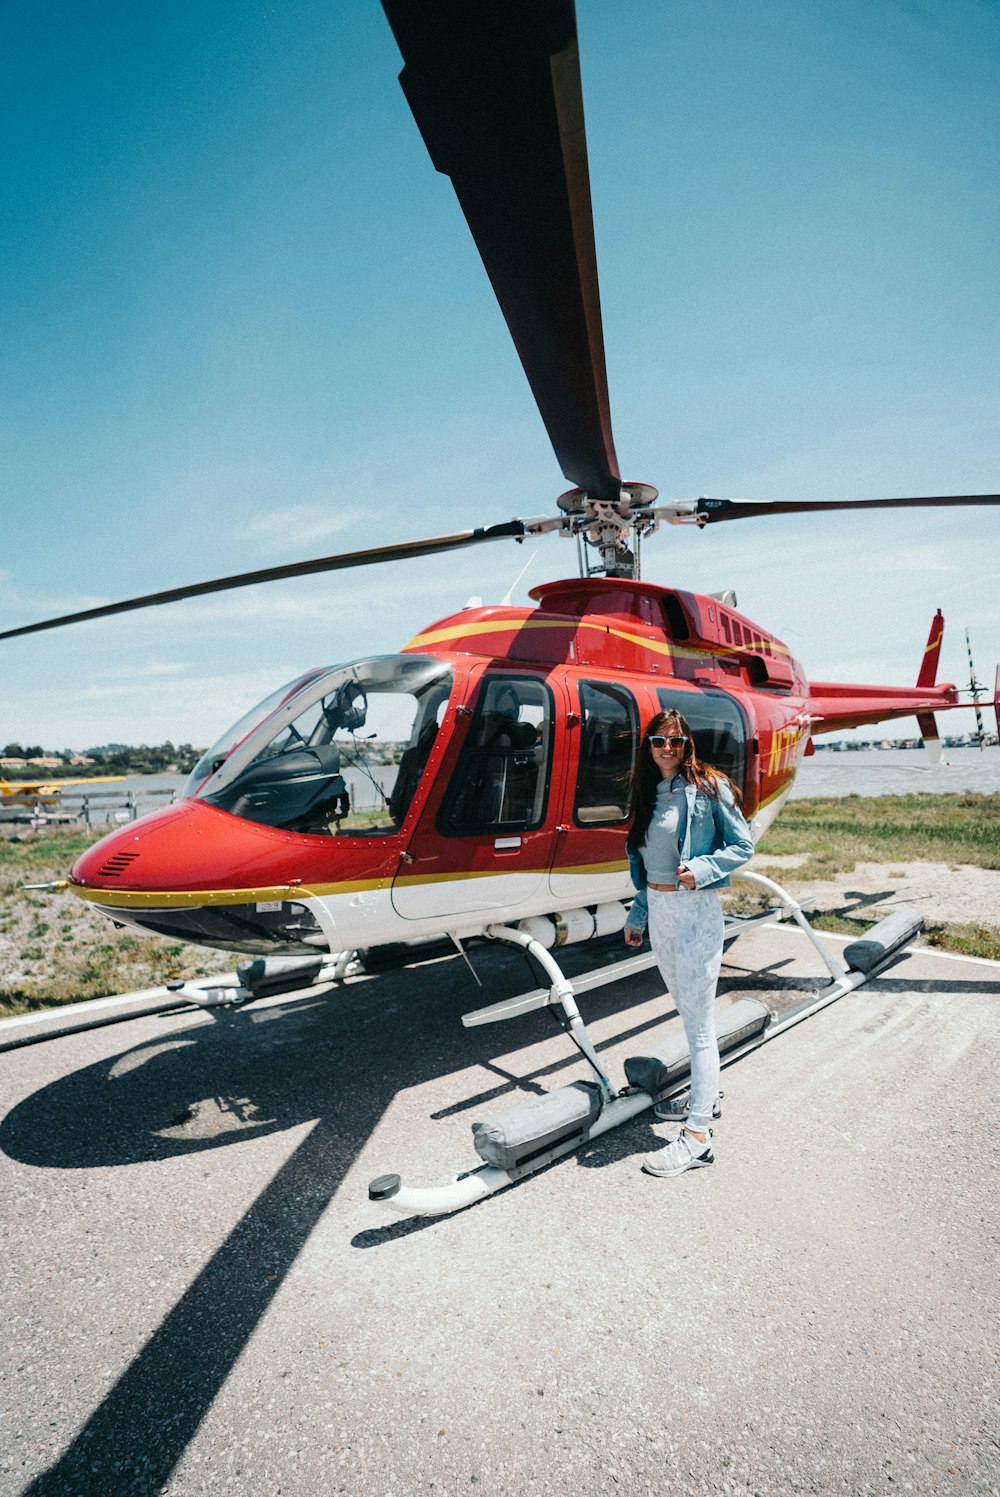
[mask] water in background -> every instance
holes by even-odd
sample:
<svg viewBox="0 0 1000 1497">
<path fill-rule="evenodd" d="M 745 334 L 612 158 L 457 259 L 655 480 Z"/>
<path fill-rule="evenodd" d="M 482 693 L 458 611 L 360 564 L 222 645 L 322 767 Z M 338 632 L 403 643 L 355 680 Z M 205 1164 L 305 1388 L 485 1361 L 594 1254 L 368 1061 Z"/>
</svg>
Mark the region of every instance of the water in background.
<svg viewBox="0 0 1000 1497">
<path fill-rule="evenodd" d="M 61 796 L 59 806 L 62 811 L 74 815 L 85 814 L 93 824 L 124 822 L 133 819 L 133 814 L 144 815 L 170 803 L 179 796 L 186 779 L 183 775 L 160 774 L 129 776 L 117 783 L 95 783 L 92 788 L 84 784 L 68 787 Z M 371 779 L 355 770 L 346 768 L 343 776 L 352 796 L 352 803 L 356 810 L 365 811 L 380 808 L 384 802 Z M 395 768 L 375 765 L 372 770 L 373 780 L 391 787 L 395 776 Z"/>
<path fill-rule="evenodd" d="M 791 794 L 791 798 L 840 796 L 959 792 L 969 790 L 985 793 L 1000 793 L 1000 748 L 994 745 L 985 749 L 969 748 L 944 749 L 944 762 L 934 766 L 923 749 L 862 750 L 839 752 L 822 749 L 801 764 Z"/>
</svg>

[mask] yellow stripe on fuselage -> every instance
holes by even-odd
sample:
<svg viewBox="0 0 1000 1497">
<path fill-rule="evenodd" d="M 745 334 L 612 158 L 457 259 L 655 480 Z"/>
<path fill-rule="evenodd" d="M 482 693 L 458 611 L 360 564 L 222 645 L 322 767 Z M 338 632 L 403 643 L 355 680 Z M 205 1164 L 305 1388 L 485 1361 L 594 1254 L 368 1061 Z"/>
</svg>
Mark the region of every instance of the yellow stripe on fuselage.
<svg viewBox="0 0 1000 1497">
<path fill-rule="evenodd" d="M 190 908 L 206 905 L 243 905 L 261 902 L 286 902 L 388 889 L 395 885 L 409 887 L 507 876 L 513 874 L 535 877 L 548 873 L 597 876 L 623 870 L 627 864 L 622 860 L 554 869 L 516 867 L 485 870 L 406 875 L 368 880 L 353 880 L 331 883 L 238 889 L 212 889 L 193 891 L 140 891 L 121 889 L 99 889 L 70 884 L 71 892 L 85 901 L 104 906 L 126 909 Z"/>
<path fill-rule="evenodd" d="M 213 889 L 189 891 L 164 890 L 144 891 L 121 889 L 97 889 L 75 884 L 70 885 L 71 892 L 85 901 L 100 905 L 128 909 L 190 908 L 205 905 L 243 905 L 261 902 L 289 902 L 323 896 L 390 888 L 393 879 L 387 877 L 373 880 L 355 880 L 332 884 L 292 885 L 238 889 Z"/>
<path fill-rule="evenodd" d="M 782 796 L 786 795 L 791 787 L 792 780 L 791 778 L 777 790 L 758 803 L 756 814 L 757 814 Z"/>
<path fill-rule="evenodd" d="M 527 619 L 522 621 L 499 620 L 458 624 L 420 634 L 404 646 L 405 650 L 424 649 L 478 635 L 490 634 L 517 633 L 523 630 L 591 630 L 603 635 L 609 635 L 655 654 L 684 659 L 738 658 L 747 653 L 759 653 L 745 648 L 715 645 L 698 648 L 653 639 L 609 625 L 593 623 L 586 620 L 555 620 Z M 769 639 L 772 651 L 777 654 L 790 655 L 788 647 Z"/>
</svg>

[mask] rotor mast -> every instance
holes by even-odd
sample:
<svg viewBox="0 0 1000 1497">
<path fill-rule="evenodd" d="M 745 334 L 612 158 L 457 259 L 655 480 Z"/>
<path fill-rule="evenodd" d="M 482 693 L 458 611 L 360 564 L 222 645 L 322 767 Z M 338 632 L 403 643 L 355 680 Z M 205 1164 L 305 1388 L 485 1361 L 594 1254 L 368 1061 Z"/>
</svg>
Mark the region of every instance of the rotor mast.
<svg viewBox="0 0 1000 1497">
<path fill-rule="evenodd" d="M 639 580 L 641 573 L 641 539 L 658 527 L 659 517 L 652 507 L 659 493 L 652 485 L 625 482 L 621 484 L 617 501 L 593 498 L 580 488 L 570 490 L 559 497 L 558 505 L 563 514 L 562 528 L 576 537 L 581 577 L 599 575 Z"/>
</svg>

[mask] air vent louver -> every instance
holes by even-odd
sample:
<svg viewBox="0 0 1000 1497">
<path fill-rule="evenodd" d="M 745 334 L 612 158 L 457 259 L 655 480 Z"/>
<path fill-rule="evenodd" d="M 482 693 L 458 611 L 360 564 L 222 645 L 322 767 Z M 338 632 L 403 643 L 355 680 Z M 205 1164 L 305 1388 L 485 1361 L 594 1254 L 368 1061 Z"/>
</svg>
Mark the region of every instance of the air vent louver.
<svg viewBox="0 0 1000 1497">
<path fill-rule="evenodd" d="M 130 865 L 139 857 L 139 852 L 122 852 L 111 856 L 98 872 L 98 877 L 116 878 L 129 869 Z"/>
</svg>

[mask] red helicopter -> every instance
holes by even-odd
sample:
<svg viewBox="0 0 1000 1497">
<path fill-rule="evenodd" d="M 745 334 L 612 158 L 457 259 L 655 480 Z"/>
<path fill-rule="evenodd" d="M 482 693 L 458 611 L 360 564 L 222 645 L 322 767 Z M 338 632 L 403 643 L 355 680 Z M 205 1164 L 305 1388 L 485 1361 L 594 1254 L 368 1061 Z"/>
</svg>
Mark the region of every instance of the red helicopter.
<svg viewBox="0 0 1000 1497">
<path fill-rule="evenodd" d="M 736 610 L 734 595 L 705 596 L 640 581 L 640 545 L 664 523 L 706 525 L 797 511 L 1000 503 L 1000 495 L 778 503 L 703 498 L 660 504 L 655 488 L 621 481 L 611 433 L 573 0 L 518 0 L 500 7 L 459 0 L 382 0 L 405 62 L 400 81 L 435 165 L 453 181 L 570 491 L 559 499 L 557 514 L 222 578 L 10 630 L 1 638 L 252 584 L 555 531 L 577 538 L 581 577 L 534 588 L 535 607 L 469 607 L 430 626 L 395 654 L 310 671 L 275 693 L 227 732 L 201 759 L 178 802 L 104 838 L 73 865 L 70 887 L 116 922 L 205 945 L 258 955 L 349 951 L 444 935 L 461 940 L 497 922 L 551 916 L 570 938 L 617 929 L 631 892 L 624 853 L 628 779 L 646 719 L 664 706 L 677 707 L 692 724 L 699 754 L 738 783 L 755 833 L 773 820 L 815 735 L 916 713 L 926 739 L 936 739 L 933 713 L 962 705 L 956 686 L 935 684 L 943 621 L 937 614 L 914 687 L 812 682 L 784 643 Z M 351 814 L 347 769 L 375 785 L 382 809 L 366 821 Z"/>
</svg>

